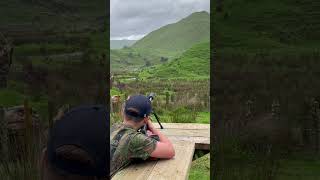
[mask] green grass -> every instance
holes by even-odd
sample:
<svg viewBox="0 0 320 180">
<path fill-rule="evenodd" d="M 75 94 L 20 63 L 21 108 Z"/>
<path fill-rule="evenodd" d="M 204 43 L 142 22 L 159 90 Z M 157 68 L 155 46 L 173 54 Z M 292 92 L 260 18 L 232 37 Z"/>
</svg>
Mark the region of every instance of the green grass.
<svg viewBox="0 0 320 180">
<path fill-rule="evenodd" d="M 22 94 L 18 92 L 14 91 L 10 89 L 1 89 L 0 92 L 0 106 L 7 107 L 19 105 L 22 105 L 25 98 L 26 97 Z"/>
<path fill-rule="evenodd" d="M 199 112 L 196 118 L 196 123 L 210 124 L 210 112 Z"/>
<path fill-rule="evenodd" d="M 209 180 L 210 178 L 210 153 L 207 154 L 193 161 L 190 169 L 189 176 L 189 180 Z"/>
<path fill-rule="evenodd" d="M 305 154 L 298 154 L 294 156 L 293 157 L 284 159 L 280 161 L 280 167 L 278 171 L 278 173 L 275 179 L 280 180 L 313 180 L 320 179 L 320 158 L 318 157 L 313 156 Z"/>
<path fill-rule="evenodd" d="M 115 88 L 111 88 L 113 89 L 110 89 L 110 96 L 119 95 L 121 94 L 120 91 Z"/>
</svg>

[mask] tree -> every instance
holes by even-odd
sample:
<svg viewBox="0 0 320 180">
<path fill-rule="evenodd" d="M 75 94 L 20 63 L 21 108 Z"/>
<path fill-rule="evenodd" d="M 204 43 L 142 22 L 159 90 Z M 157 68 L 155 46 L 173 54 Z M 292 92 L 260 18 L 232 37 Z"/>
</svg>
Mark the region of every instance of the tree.
<svg viewBox="0 0 320 180">
<path fill-rule="evenodd" d="M 150 61 L 146 58 L 144 58 L 145 64 L 146 67 L 152 66 L 151 65 Z"/>
<path fill-rule="evenodd" d="M 160 57 L 160 62 L 162 62 L 163 63 L 168 61 L 168 58 L 164 57 Z"/>
<path fill-rule="evenodd" d="M 13 48 L 11 45 L 3 35 L 0 40 L 0 88 L 4 88 L 7 86 L 7 82 L 8 76 L 12 62 Z"/>
<path fill-rule="evenodd" d="M 151 65 L 150 61 L 146 60 L 148 61 L 145 61 L 145 66 L 150 67 L 148 66 L 152 66 Z"/>
<path fill-rule="evenodd" d="M 216 0 L 216 12 L 222 12 L 223 10 L 223 2 L 222 1 L 224 0 Z"/>
</svg>

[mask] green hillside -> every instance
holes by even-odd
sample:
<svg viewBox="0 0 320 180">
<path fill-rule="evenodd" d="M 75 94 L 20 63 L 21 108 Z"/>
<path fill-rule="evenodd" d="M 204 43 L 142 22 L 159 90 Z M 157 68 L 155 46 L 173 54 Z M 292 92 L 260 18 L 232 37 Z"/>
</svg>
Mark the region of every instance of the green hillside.
<svg viewBox="0 0 320 180">
<path fill-rule="evenodd" d="M 106 16 L 105 10 L 106 8 L 106 2 L 102 0 L 95 0 L 91 1 L 81 0 L 67 0 L 63 1 L 59 0 L 2 0 L 0 3 L 0 19 L 1 23 L 0 28 L 0 32 L 6 32 L 11 30 L 20 31 L 25 31 L 51 29 L 69 31 L 77 31 L 87 29 L 93 29 L 102 28 L 103 23 Z"/>
<path fill-rule="evenodd" d="M 150 33 L 146 36 L 137 42 L 132 46 L 133 48 L 146 50 L 158 53 L 162 55 L 174 55 L 179 53 L 191 47 L 195 44 L 209 40 L 210 34 L 210 16 L 208 12 L 203 11 L 201 12 L 196 12 L 185 18 L 176 23 L 170 24 L 163 27 Z"/>
<path fill-rule="evenodd" d="M 318 30 L 320 26 L 319 20 L 320 16 L 319 10 L 320 6 L 320 1 L 306 0 L 307 1 L 299 0 L 292 1 L 290 0 L 279 1 L 271 0 L 261 0 L 257 1 L 239 0 L 235 1 L 231 0 L 224 0 L 222 3 L 222 10 L 213 12 L 215 20 L 213 25 L 215 44 L 220 51 L 223 48 L 237 48 L 249 50 L 264 49 L 271 49 L 305 47 L 313 47 L 318 44 L 317 39 L 320 39 L 320 34 Z"/>
<path fill-rule="evenodd" d="M 207 43 L 203 43 L 197 44 L 192 47 L 185 52 L 180 57 L 169 62 L 154 66 L 149 68 L 142 71 L 139 75 L 141 79 L 208 79 L 210 72 L 210 45 L 208 41 Z"/>
</svg>

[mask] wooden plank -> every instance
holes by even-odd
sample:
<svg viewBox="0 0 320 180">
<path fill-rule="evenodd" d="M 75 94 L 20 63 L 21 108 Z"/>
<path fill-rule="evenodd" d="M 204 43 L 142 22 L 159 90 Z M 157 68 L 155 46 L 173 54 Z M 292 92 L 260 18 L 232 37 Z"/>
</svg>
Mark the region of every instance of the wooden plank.
<svg viewBox="0 0 320 180">
<path fill-rule="evenodd" d="M 195 143 L 195 149 L 204 150 L 210 150 L 210 138 L 204 137 L 186 137 L 180 136 L 182 137 L 174 136 L 168 136 L 168 137 L 172 142 L 181 141 L 185 141 Z"/>
<path fill-rule="evenodd" d="M 156 165 L 157 161 L 144 161 L 146 162 L 133 164 L 117 173 L 112 179 L 113 180 L 120 180 L 131 179 L 144 180 L 148 178 L 155 165 Z"/>
<path fill-rule="evenodd" d="M 173 159 L 167 160 L 160 160 L 155 166 L 148 179 L 149 180 L 155 180 L 153 179 L 162 180 L 184 180 L 188 179 L 189 170 L 191 165 L 195 147 L 195 144 L 189 142 L 182 141 L 178 142 L 175 142 L 174 145 L 176 155 Z"/>
<path fill-rule="evenodd" d="M 196 137 L 180 136 L 166 136 L 172 141 L 189 141 L 193 142 L 197 144 L 210 144 L 210 138 L 206 137 Z"/>
<path fill-rule="evenodd" d="M 177 123 L 163 123 L 164 129 L 160 129 L 160 126 L 154 122 L 154 125 L 158 128 L 159 128 L 161 132 L 165 135 L 172 141 L 187 141 L 195 143 L 195 148 L 198 149 L 206 150 L 210 150 L 210 125 L 208 124 L 204 124 L 184 123 L 183 124 Z"/>
<path fill-rule="evenodd" d="M 164 134 L 168 136 L 177 136 L 194 137 L 210 137 L 210 130 L 200 129 L 160 129 L 160 131 Z"/>
<path fill-rule="evenodd" d="M 165 130 L 166 129 L 210 129 L 210 124 L 206 124 L 190 123 L 161 123 Z M 156 128 L 160 128 L 159 124 L 155 121 L 153 123 Z"/>
<path fill-rule="evenodd" d="M 122 180 L 126 179 L 145 180 L 150 180 L 157 179 L 161 180 L 163 179 L 168 180 L 172 179 L 177 180 L 183 180 L 187 179 L 192 159 L 194 152 L 195 145 L 196 144 L 184 141 L 174 142 L 173 143 L 175 150 L 175 156 L 173 159 L 165 160 L 165 159 L 153 161 L 147 161 L 143 163 L 133 164 L 119 172 L 111 180 Z"/>
</svg>

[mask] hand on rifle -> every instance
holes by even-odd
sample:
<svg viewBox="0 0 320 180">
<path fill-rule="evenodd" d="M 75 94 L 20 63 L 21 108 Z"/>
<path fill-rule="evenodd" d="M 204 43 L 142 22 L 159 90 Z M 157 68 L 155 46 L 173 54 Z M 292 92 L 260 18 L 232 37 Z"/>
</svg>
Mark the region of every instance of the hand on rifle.
<svg viewBox="0 0 320 180">
<path fill-rule="evenodd" d="M 156 129 L 152 123 L 150 117 L 147 121 L 147 125 L 148 129 L 147 132 L 148 136 L 150 136 L 149 133 L 153 133 L 151 134 L 154 135 L 158 136 L 158 140 L 159 139 L 157 143 L 156 148 L 151 154 L 151 157 L 160 158 L 170 158 L 174 157 L 175 153 L 173 146 L 170 140 L 165 136 L 157 129 Z"/>
<path fill-rule="evenodd" d="M 150 118 L 149 118 L 146 124 L 147 126 L 147 136 L 149 136 L 149 137 L 153 135 L 155 135 L 154 130 L 155 129 L 152 123 Z"/>
</svg>

